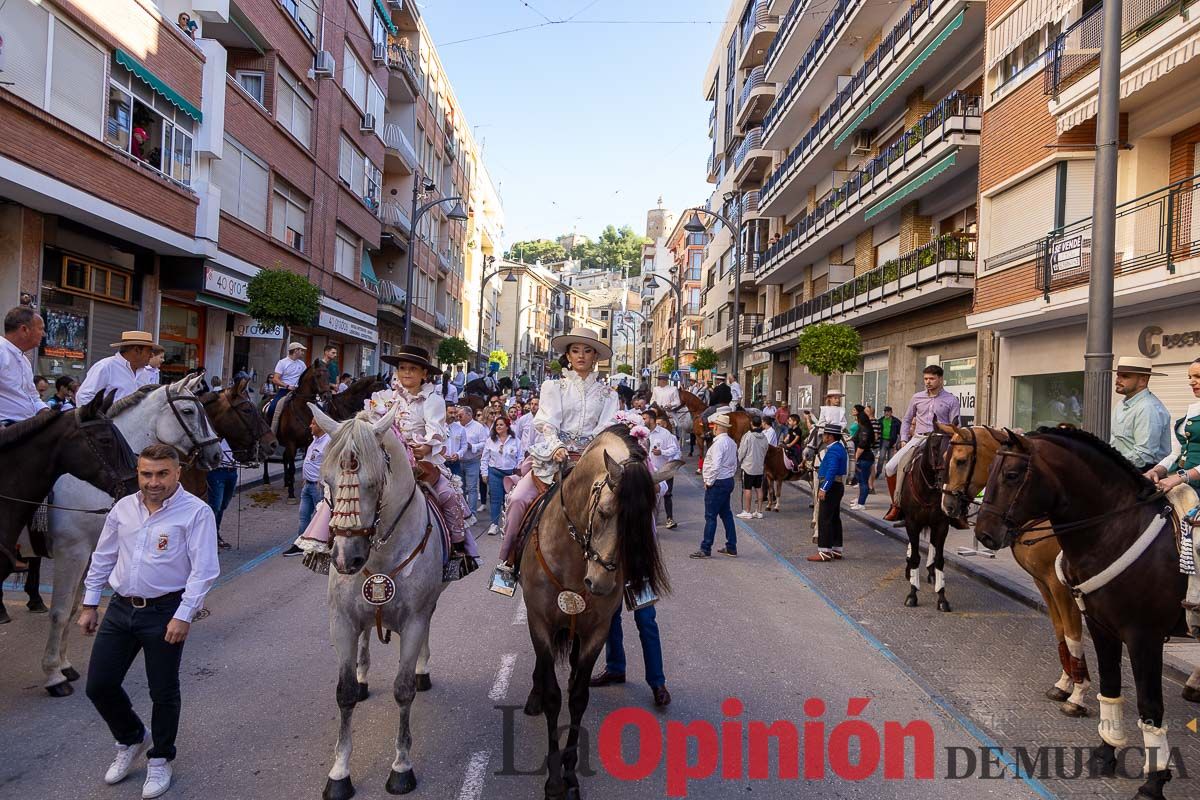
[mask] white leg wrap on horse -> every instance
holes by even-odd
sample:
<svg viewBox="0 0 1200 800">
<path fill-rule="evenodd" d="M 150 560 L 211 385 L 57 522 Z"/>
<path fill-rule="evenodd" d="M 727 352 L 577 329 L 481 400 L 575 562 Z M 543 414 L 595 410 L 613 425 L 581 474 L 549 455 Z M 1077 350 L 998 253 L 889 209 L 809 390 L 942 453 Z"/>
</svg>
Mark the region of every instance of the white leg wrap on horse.
<svg viewBox="0 0 1200 800">
<path fill-rule="evenodd" d="M 1098 727 L 1099 734 L 1103 741 L 1115 747 L 1123 747 L 1126 742 L 1126 736 L 1123 727 L 1123 700 L 1119 697 L 1113 699 L 1099 694 L 1100 710 L 1100 721 Z"/>
<path fill-rule="evenodd" d="M 1167 737 L 1167 726 L 1155 727 L 1139 719 L 1138 726 L 1142 731 L 1145 751 L 1144 775 L 1163 770 L 1169 768 L 1170 752 Z"/>
<path fill-rule="evenodd" d="M 935 592 L 942 592 L 945 587 L 945 582 L 944 571 L 939 569 L 935 569 L 935 579 L 934 588 Z"/>
<path fill-rule="evenodd" d="M 1055 682 L 1054 687 L 1062 691 L 1067 692 L 1071 691 L 1072 683 L 1070 676 L 1064 671 L 1063 671 L 1058 681 Z"/>
<path fill-rule="evenodd" d="M 1069 653 L 1076 658 L 1084 658 L 1084 651 L 1082 641 L 1073 639 L 1068 636 L 1064 637 Z"/>
<path fill-rule="evenodd" d="M 911 559 L 912 555 L 912 547 L 911 542 L 906 545 L 906 559 Z"/>
<path fill-rule="evenodd" d="M 1087 681 L 1075 684 L 1067 703 L 1068 702 L 1078 706 L 1083 706 L 1087 692 L 1091 684 Z"/>
<path fill-rule="evenodd" d="M 913 588 L 919 591 L 921 583 L 920 576 L 920 568 L 915 568 L 911 570 L 910 576 L 910 582 Z"/>
</svg>

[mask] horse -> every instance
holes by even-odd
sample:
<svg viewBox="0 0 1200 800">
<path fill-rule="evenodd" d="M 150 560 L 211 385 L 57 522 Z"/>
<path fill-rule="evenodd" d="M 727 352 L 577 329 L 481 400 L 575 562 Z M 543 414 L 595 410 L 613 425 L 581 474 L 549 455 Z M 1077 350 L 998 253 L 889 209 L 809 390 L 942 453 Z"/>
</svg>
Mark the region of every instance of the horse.
<svg viewBox="0 0 1200 800">
<path fill-rule="evenodd" d="M 283 478 L 289 499 L 295 499 L 295 459 L 297 452 L 308 447 L 312 441 L 310 423 L 312 418 L 308 403 L 319 400 L 327 405 L 331 402 L 328 371 L 321 361 L 316 360 L 302 375 L 295 390 L 283 401 L 283 408 L 276 407 L 275 412 L 277 419 L 272 420 L 272 428 L 282 449 Z M 262 407 L 264 414 L 271 400 L 265 400 Z"/>
<path fill-rule="evenodd" d="M 241 379 L 224 390 L 205 392 L 198 397 L 217 436 L 227 442 L 233 454 L 234 463 L 222 463 L 223 467 L 261 464 L 275 452 L 278 443 L 269 425 L 258 408 L 246 397 L 245 390 L 248 379 Z M 181 483 L 189 493 L 208 501 L 208 470 L 195 467 L 186 467 L 182 470 Z"/>
<path fill-rule="evenodd" d="M 1056 576 L 1054 565 L 1061 549 L 1055 537 L 1040 537 L 1038 542 L 1031 534 L 1019 534 L 1010 545 L 1014 560 L 1032 577 L 1048 609 L 1057 642 L 1057 651 L 1062 670 L 1060 678 L 1044 695 L 1058 704 L 1062 714 L 1071 717 L 1087 717 L 1089 712 L 1083 703 L 1090 681 L 1082 640 L 1083 628 L 1082 616 L 1068 589 Z M 971 504 L 985 485 L 990 467 L 1003 442 L 1004 435 L 987 426 L 960 427 L 939 422 L 938 429 L 951 436 L 947 456 L 947 469 L 942 500 L 943 511 L 951 518 L 966 519 Z"/>
<path fill-rule="evenodd" d="M 80 676 L 66 659 L 67 632 L 81 598 L 81 584 L 113 500 L 112 496 L 67 474 L 53 484 L 54 505 L 50 508 L 48 536 L 55 560 L 54 588 L 49 616 L 50 628 L 42 665 L 46 678 L 45 688 L 52 697 L 64 697 L 72 693 L 71 682 Z M 198 376 L 162 386 L 148 386 L 114 403 L 108 414 L 135 454 L 156 441 L 167 444 L 186 454 L 185 463 L 210 469 L 221 464 L 221 448 L 195 392 L 203 378 Z"/>
<path fill-rule="evenodd" d="M 389 389 L 389 382 L 383 375 L 359 378 L 355 381 L 343 392 L 333 394 L 330 403 L 330 416 L 337 421 L 348 420 L 364 409 L 365 402 L 370 399 L 373 393 Z"/>
<path fill-rule="evenodd" d="M 1167 636 L 1186 633 L 1181 602 L 1185 599 L 1187 577 L 1180 573 L 1177 544 L 1170 531 L 1172 507 L 1154 485 L 1109 444 L 1082 430 L 1040 428 L 1033 436 L 1011 433 L 992 463 L 976 525 L 976 536 L 993 550 L 1012 545 L 1019 535 L 1034 532 L 1057 539 L 1062 549 L 1058 573 L 1082 608 L 1096 652 L 1100 677 L 1100 744 L 1093 752 L 1091 765 L 1107 778 L 1116 773 L 1116 750 L 1127 744 L 1122 722 L 1122 647 L 1128 648 L 1134 677 L 1139 720 L 1145 747 L 1144 781 L 1137 797 L 1164 798 L 1163 789 L 1171 778 L 1162 693 L 1163 646 Z M 1200 687 L 1200 676 L 1194 673 L 1187 685 Z"/>
<path fill-rule="evenodd" d="M 410 713 L 418 686 L 417 670 L 428 657 L 428 632 L 437 601 L 447 584 L 443 582 L 443 547 L 431 501 L 420 489 L 403 442 L 391 432 L 397 407 L 375 423 L 365 411 L 340 424 L 314 406 L 310 409 L 321 428 L 331 436 L 320 475 L 335 499 L 331 527 L 333 536 L 328 588 L 330 634 L 338 656 L 337 703 L 341 716 L 333 760 L 322 795 L 325 800 L 348 800 L 355 792 L 350 775 L 352 717 L 356 704 L 366 698 L 370 631 L 374 628 L 382 641 L 384 629 L 398 633 L 400 640 L 399 668 L 392 688 L 400 712 L 395 756 L 385 788 L 390 794 L 404 794 L 417 787 L 411 757 Z"/>
<path fill-rule="evenodd" d="M 685 431 L 690 431 L 693 442 L 700 445 L 702 458 L 704 446 L 702 425 L 698 425 L 697 421 L 702 413 L 707 408 L 707 404 L 696 395 L 681 387 L 678 391 L 682 407 L 673 420 L 679 436 L 682 437 Z M 683 414 L 686 409 L 686 418 Z M 698 426 L 701 430 L 697 433 Z M 681 447 L 683 443 L 681 439 Z"/>
<path fill-rule="evenodd" d="M 903 514 L 903 523 L 909 539 L 906 551 L 906 577 L 911 585 L 903 604 L 906 608 L 919 606 L 918 595 L 920 584 L 920 536 L 925 529 L 929 529 L 929 543 L 926 566 L 928 582 L 933 583 L 937 598 L 936 609 L 945 613 L 952 610 L 945 596 L 944 549 L 950 526 L 950 519 L 942 509 L 942 488 L 944 484 L 945 460 L 950 437 L 936 430 L 929 435 L 909 462 L 898 502 Z"/>
<path fill-rule="evenodd" d="M 579 737 L 589 698 L 589 681 L 594 664 L 605 643 L 614 614 L 619 608 L 627 587 L 637 590 L 647 586 L 656 594 L 669 592 L 669 583 L 652 524 L 659 481 L 671 478 L 679 462 L 673 462 L 652 475 L 646 465 L 646 453 L 622 424 L 607 428 L 588 445 L 574 468 L 557 481 L 531 531 L 521 553 L 519 578 L 527 611 L 529 632 L 536 655 L 533 684 L 523 711 L 529 716 L 544 715 L 548 737 L 546 798 L 580 798 L 577 770 Z M 568 702 L 570 725 L 564 750 L 560 748 L 558 720 L 562 698 L 554 663 L 565 659 L 570 663 Z"/>
<path fill-rule="evenodd" d="M 767 510 L 779 512 L 783 483 L 804 480 L 809 481 L 813 479 L 813 467 L 803 462 L 789 470 L 784 455 L 783 447 L 773 445 L 768 448 L 764 464 L 765 494 L 765 500 L 764 504 Z"/>
<path fill-rule="evenodd" d="M 820 481 L 818 476 L 818 472 L 823 456 L 823 452 L 826 447 L 820 424 L 814 424 L 809 429 L 805 438 L 801 452 L 801 470 L 806 469 L 809 473 L 809 484 L 812 513 L 810 522 L 812 542 L 816 544 L 819 513 L 818 502 Z"/>
<path fill-rule="evenodd" d="M 29 527 L 39 506 L 45 499 L 58 478 L 66 473 L 116 497 L 136 490 L 136 476 L 129 447 L 107 414 L 116 393 L 99 394 L 87 404 L 67 412 L 45 411 L 29 419 L 0 430 L 0 451 L 6 464 L 20 464 L 20 469 L 5 470 L 0 487 L 0 583 L 7 579 L 17 565 L 16 546 L 21 531 Z M 40 559 L 30 559 L 25 585 L 31 611 L 45 611 L 38 589 L 40 582 Z M 0 624 L 11 621 L 0 599 Z"/>
</svg>

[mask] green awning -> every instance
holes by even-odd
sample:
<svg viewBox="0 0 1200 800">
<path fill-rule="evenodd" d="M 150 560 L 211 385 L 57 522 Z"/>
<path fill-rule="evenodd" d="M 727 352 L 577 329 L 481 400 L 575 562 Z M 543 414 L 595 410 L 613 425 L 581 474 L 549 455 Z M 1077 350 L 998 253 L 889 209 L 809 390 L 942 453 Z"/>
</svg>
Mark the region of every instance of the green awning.
<svg viewBox="0 0 1200 800">
<path fill-rule="evenodd" d="M 867 209 L 863 218 L 868 221 L 892 207 L 922 186 L 926 184 L 955 164 L 957 154 L 957 150 L 945 157 L 905 184 L 880 202 Z"/>
<path fill-rule="evenodd" d="M 379 280 L 374 272 L 372 263 L 368 253 L 364 250 L 361 265 L 361 274 L 362 280 L 376 287 L 379 285 Z"/>
<path fill-rule="evenodd" d="M 197 122 L 202 122 L 202 112 L 183 97 L 166 83 L 124 50 L 117 48 L 114 56 L 117 63 L 126 68 L 155 91 Z"/>
<path fill-rule="evenodd" d="M 383 1 L 384 0 L 374 0 L 375 6 L 390 34 L 395 35 L 398 33 L 398 29 L 392 21 Z"/>
<path fill-rule="evenodd" d="M 912 63 L 902 71 L 874 101 L 834 140 L 834 147 L 838 147 L 873 113 L 927 60 L 937 48 L 949 38 L 951 34 L 963 25 L 965 16 L 965 8 L 927 45 Z"/>
<path fill-rule="evenodd" d="M 207 305 L 223 309 L 238 314 L 246 314 L 248 311 L 248 306 L 229 299 L 216 296 L 203 292 L 196 292 L 196 300 Z"/>
</svg>

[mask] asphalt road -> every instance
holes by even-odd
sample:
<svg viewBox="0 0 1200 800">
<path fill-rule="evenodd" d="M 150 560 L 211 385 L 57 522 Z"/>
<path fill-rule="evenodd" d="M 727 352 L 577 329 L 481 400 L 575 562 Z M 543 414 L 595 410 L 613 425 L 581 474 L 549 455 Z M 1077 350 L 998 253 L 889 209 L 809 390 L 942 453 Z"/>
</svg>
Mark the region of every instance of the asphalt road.
<svg viewBox="0 0 1200 800">
<path fill-rule="evenodd" d="M 851 557 L 837 565 L 794 564 L 809 548 L 799 495 L 789 495 L 790 513 L 740 524 L 740 558 L 690 559 L 701 535 L 701 493 L 693 477 L 677 480 L 677 529 L 660 533 L 676 592 L 658 604 L 668 684 L 675 700 L 665 714 L 654 711 L 643 677 L 639 646 L 630 615 L 625 620 L 629 683 L 594 691 L 586 722 L 592 734 L 588 759 L 596 774 L 582 779 L 585 797 L 648 798 L 675 796 L 727 798 L 752 792 L 757 798 L 824 797 L 936 798 L 1053 796 L 1045 782 L 979 776 L 947 781 L 947 747 L 979 751 L 1020 726 L 1020 718 L 984 719 L 975 700 L 985 690 L 997 705 L 1028 706 L 1027 695 L 1041 694 L 1048 670 L 1040 659 L 1023 686 L 994 682 L 993 671 L 1011 668 L 1012 654 L 988 652 L 1002 663 L 976 663 L 973 682 L 952 692 L 945 684 L 955 678 L 946 626 L 956 620 L 985 638 L 997 620 L 983 611 L 1009 602 L 988 588 L 971 588 L 985 599 L 968 601 L 965 578 L 951 583 L 955 614 L 898 608 L 904 588 L 894 544 L 853 524 L 847 527 Z M 318 797 L 330 763 L 336 727 L 333 654 L 327 631 L 324 579 L 273 553 L 294 531 L 296 507 L 276 503 L 242 510 L 242 549 L 222 556 L 225 581 L 208 596 L 212 615 L 195 625 L 183 657 L 184 708 L 172 798 Z M 503 708 L 524 703 L 534 662 L 521 602 L 488 593 L 483 570 L 447 590 L 434 619 L 431 669 L 434 689 L 418 696 L 413 712 L 414 762 L 419 784 L 414 796 L 432 798 L 540 798 L 543 779 L 534 772 L 545 752 L 545 723 Z M 50 699 L 40 687 L 45 618 L 26 614 L 20 594 L 5 590 L 14 623 L 0 627 L 0 753 L 0 796 L 19 798 L 138 798 L 142 771 L 115 788 L 100 780 L 113 751 L 107 731 L 81 691 L 65 699 Z M 878 734 L 887 722 L 927 721 L 935 737 L 933 780 L 914 780 L 911 743 L 903 780 L 885 779 L 881 765 L 862 780 L 840 779 L 829 762 L 823 779 L 780 780 L 776 748 L 772 747 L 769 779 L 753 779 L 723 756 L 712 776 L 683 782 L 683 763 L 697 763 L 696 744 L 681 748 L 683 724 L 708 721 L 728 745 L 754 721 L 824 722 L 826 739 L 833 740 L 851 698 L 869 699 L 860 715 Z M 352 776 L 361 798 L 383 797 L 396 733 L 389 648 L 374 643 L 370 698 L 357 708 Z M 663 760 L 641 781 L 619 780 L 598 756 L 595 738 L 605 717 L 621 708 L 646 709 L 664 732 L 643 742 L 667 740 Z M 139 660 L 126 684 L 147 718 L 149 705 Z M 1091 783 L 1100 796 L 1131 796 L 1136 783 Z M 631 763 L 653 752 L 636 749 L 632 729 L 626 729 L 621 753 Z M 71 650 L 75 665 L 86 672 L 88 642 L 75 636 Z M 1080 743 L 1091 744 L 1095 722 L 1073 722 Z M 1052 706 L 1043 701 L 1030 712 L 1057 725 Z M 741 714 L 724 715 L 721 704 L 730 696 L 742 701 Z M 826 713 L 805 714 L 809 697 L 824 701 Z M 914 651 L 915 639 L 934 641 L 942 634 L 941 646 Z M 499 541 L 483 536 L 485 558 L 493 558 Z M 1168 796 L 1188 797 L 1187 784 L 1176 780 Z M 897 627 L 917 619 L 924 633 Z M 879 538 L 879 553 L 865 549 Z"/>
</svg>

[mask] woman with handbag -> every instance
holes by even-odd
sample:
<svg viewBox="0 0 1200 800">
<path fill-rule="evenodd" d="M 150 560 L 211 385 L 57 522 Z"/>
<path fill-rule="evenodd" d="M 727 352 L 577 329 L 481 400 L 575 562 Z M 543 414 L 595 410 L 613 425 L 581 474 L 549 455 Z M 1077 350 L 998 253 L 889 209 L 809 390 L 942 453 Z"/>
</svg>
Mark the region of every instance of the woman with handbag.
<svg viewBox="0 0 1200 800">
<path fill-rule="evenodd" d="M 487 476 L 490 517 L 490 526 L 487 532 L 489 536 L 499 534 L 501 514 L 506 494 L 505 478 L 514 474 L 523 455 L 518 438 L 513 435 L 507 418 L 499 415 L 492 424 L 489 440 L 485 443 L 481 464 L 481 473 Z"/>
</svg>

